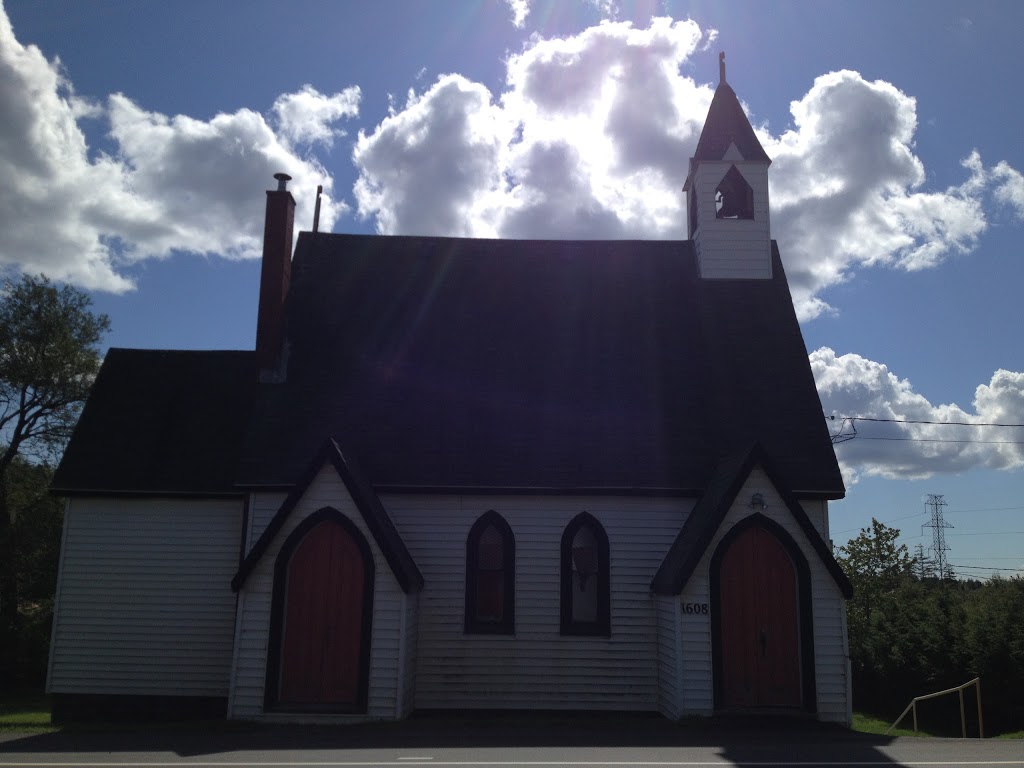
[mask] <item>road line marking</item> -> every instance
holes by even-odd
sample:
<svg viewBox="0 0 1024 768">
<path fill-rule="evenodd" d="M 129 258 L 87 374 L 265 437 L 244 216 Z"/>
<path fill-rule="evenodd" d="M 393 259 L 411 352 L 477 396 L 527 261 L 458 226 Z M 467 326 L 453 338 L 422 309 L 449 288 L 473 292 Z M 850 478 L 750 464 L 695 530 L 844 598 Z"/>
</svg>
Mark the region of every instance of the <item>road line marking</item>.
<svg viewBox="0 0 1024 768">
<path fill-rule="evenodd" d="M 439 768 L 446 766 L 526 766 L 560 768 L 564 766 L 587 766 L 617 768 L 697 768 L 721 766 L 739 768 L 778 768 L 808 766 L 835 768 L 853 768 L 863 766 L 1024 766 L 1024 760 L 982 760 L 968 761 L 946 760 L 902 760 L 881 759 L 854 761 L 731 761 L 727 760 L 703 761 L 619 761 L 612 760 L 512 761 L 465 760 L 432 762 Z M 123 768 L 128 765 L 143 768 L 315 768 L 377 768 L 410 764 L 398 761 L 248 761 L 208 761 L 140 762 L 134 761 L 112 762 L 23 761 L 17 762 L 0 762 L 0 768 L 19 766 L 26 768 Z"/>
</svg>

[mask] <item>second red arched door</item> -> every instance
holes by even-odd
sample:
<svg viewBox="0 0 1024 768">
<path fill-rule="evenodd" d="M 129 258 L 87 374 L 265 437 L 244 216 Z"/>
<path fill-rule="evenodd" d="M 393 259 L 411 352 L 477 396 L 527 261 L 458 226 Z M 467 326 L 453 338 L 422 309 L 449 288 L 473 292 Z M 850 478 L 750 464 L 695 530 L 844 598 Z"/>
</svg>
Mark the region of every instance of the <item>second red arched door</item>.
<svg viewBox="0 0 1024 768">
<path fill-rule="evenodd" d="M 327 519 L 311 528 L 295 548 L 288 564 L 280 670 L 279 701 L 283 706 L 304 709 L 344 709 L 358 707 L 362 651 L 365 589 L 367 568 L 361 548 L 350 533 L 338 522 Z"/>
<path fill-rule="evenodd" d="M 719 564 L 719 593 L 721 681 L 721 706 L 728 708 L 801 707 L 801 671 L 798 585 L 796 571 L 788 552 L 776 536 L 766 528 L 756 524 L 740 532 L 729 545 Z"/>
</svg>

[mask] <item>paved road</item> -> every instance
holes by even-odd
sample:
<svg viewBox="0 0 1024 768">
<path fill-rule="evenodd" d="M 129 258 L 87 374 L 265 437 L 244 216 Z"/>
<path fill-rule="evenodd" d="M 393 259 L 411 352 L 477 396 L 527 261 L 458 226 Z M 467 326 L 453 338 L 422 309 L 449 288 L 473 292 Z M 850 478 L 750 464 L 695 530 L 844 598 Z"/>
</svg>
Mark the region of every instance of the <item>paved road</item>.
<svg viewBox="0 0 1024 768">
<path fill-rule="evenodd" d="M 550 768 L 576 766 L 614 768 L 728 766 L 774 767 L 786 766 L 839 768 L 843 766 L 1024 766 L 1024 741 L 875 737 L 814 723 L 779 721 L 730 721 L 678 726 L 658 718 L 560 717 L 550 718 L 414 718 L 404 723 L 340 727 L 263 727 L 249 726 L 153 728 L 119 732 L 75 731 L 33 735 L 0 734 L 0 766 L 214 766 L 363 767 L 425 765 L 437 768 L 468 766 Z"/>
</svg>

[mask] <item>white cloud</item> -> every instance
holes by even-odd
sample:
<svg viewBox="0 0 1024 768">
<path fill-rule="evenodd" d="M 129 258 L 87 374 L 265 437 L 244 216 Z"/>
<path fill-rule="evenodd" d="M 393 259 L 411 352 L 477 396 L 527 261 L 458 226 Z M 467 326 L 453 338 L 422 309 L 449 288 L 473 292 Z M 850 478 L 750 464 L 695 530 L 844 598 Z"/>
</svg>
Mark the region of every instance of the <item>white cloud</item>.
<svg viewBox="0 0 1024 768">
<path fill-rule="evenodd" d="M 818 77 L 807 95 L 791 104 L 795 128 L 775 138 L 762 130 L 762 139 L 773 162 L 771 173 L 772 229 L 786 260 L 787 272 L 802 318 L 807 319 L 827 308 L 823 302 L 814 300 L 822 289 L 846 279 L 857 267 L 885 265 L 911 270 L 934 266 L 950 253 L 971 251 L 987 224 L 978 193 L 984 186 L 985 172 L 976 153 L 963 161 L 969 176 L 963 184 L 941 191 L 924 191 L 925 169 L 912 150 L 917 121 L 915 101 L 887 82 L 865 80 L 856 72 L 842 71 Z"/>
<path fill-rule="evenodd" d="M 500 154 L 510 127 L 505 124 L 503 112 L 492 104 L 490 92 L 483 86 L 469 81 L 459 75 L 447 75 L 419 98 L 411 92 L 405 107 L 386 118 L 369 137 L 360 132 L 352 157 L 362 172 L 353 191 L 362 215 L 374 214 L 379 232 L 459 236 L 494 236 L 487 207 L 491 195 L 502 189 Z"/>
<path fill-rule="evenodd" d="M 587 0 L 605 19 L 616 19 L 621 9 L 615 0 Z"/>
<path fill-rule="evenodd" d="M 516 28 L 522 28 L 525 24 L 526 19 L 530 11 L 530 0 L 506 0 L 507 3 L 512 13 L 513 19 L 513 23 Z"/>
<path fill-rule="evenodd" d="M 299 221 L 311 221 L 317 183 L 326 188 L 321 217 L 326 229 L 345 208 L 331 197 L 333 179 L 316 160 L 296 155 L 296 144 L 328 144 L 336 132 L 333 121 L 356 114 L 358 89 L 324 97 L 310 88 L 280 97 L 272 108 L 273 122 L 246 108 L 205 121 L 150 112 L 119 93 L 99 105 L 76 97 L 59 61 L 49 62 L 35 46 L 21 45 L 0 5 L 0 133 L 0 263 L 29 272 L 39 272 L 92 289 L 123 291 L 133 287 L 121 270 L 134 260 L 166 256 L 175 250 L 242 258 L 258 256 L 261 250 L 263 190 L 273 185 L 272 173 L 283 170 L 294 177 Z M 115 153 L 90 155 L 80 119 L 108 120 Z"/>
<path fill-rule="evenodd" d="M 75 121 L 88 110 L 75 98 L 58 62 L 49 63 L 36 46 L 20 46 L 6 15 L 0 7 L 0 111 L 5 117 L 0 123 L 0 219 L 0 263 L 16 264 L 31 272 L 45 271 L 54 277 L 71 279 L 88 286 L 123 290 L 129 284 L 112 269 L 108 248 L 100 239 L 101 232 L 89 221 L 89 206 L 104 205 L 108 190 L 121 193 L 121 173 L 118 164 L 104 157 L 92 164 L 87 160 L 85 140 Z"/>
<path fill-rule="evenodd" d="M 361 215 L 375 217 L 379 232 L 517 237 L 685 237 L 685 223 L 679 192 L 687 158 L 693 152 L 713 91 L 679 75 L 679 69 L 700 43 L 702 34 L 695 22 L 655 19 L 648 29 L 634 29 L 629 23 L 604 23 L 571 37 L 547 40 L 535 36 L 522 52 L 509 58 L 506 91 L 495 99 L 486 88 L 455 75 L 445 76 L 423 95 L 412 95 L 404 108 L 395 110 L 371 133 L 361 134 L 353 157 L 361 175 L 355 189 Z"/>
<path fill-rule="evenodd" d="M 1005 161 L 1001 161 L 993 168 L 991 173 L 996 183 L 994 194 L 996 199 L 1012 208 L 1018 219 L 1024 220 L 1024 175 L 1011 167 Z"/>
<path fill-rule="evenodd" d="M 683 238 L 686 231 L 682 183 L 714 90 L 681 73 L 689 60 L 717 34 L 694 23 L 661 18 L 640 30 L 627 23 L 605 22 L 571 37 L 547 39 L 534 35 L 521 52 L 508 58 L 505 91 L 496 95 L 460 76 L 458 90 L 475 98 L 453 98 L 451 74 L 389 115 L 377 128 L 362 134 L 354 159 L 360 175 L 356 193 L 361 215 L 374 218 L 379 232 L 549 238 Z M 990 195 L 1024 217 L 1024 176 L 1003 162 L 987 170 L 976 151 L 963 158 L 964 181 L 947 189 L 928 189 L 925 166 L 913 151 L 917 122 L 916 101 L 886 81 L 868 81 L 854 71 L 821 75 L 806 94 L 792 103 L 793 128 L 777 135 L 761 127 L 761 139 L 774 162 L 771 169 L 772 233 L 778 240 L 802 320 L 833 312 L 822 293 L 865 268 L 927 269 L 953 254 L 972 251 L 988 225 L 985 203 Z M 434 119 L 446 126 L 487 126 L 476 130 L 431 130 Z"/>
<path fill-rule="evenodd" d="M 360 216 L 371 218 L 379 232 L 500 237 L 681 239 L 687 230 L 682 185 L 714 88 L 682 73 L 717 34 L 692 22 L 658 17 L 644 29 L 611 20 L 566 38 L 531 37 L 522 50 L 506 59 L 506 82 L 498 94 L 459 74 L 448 74 L 393 106 L 377 126 L 360 132 L 352 156 L 359 177 L 353 188 Z M 315 185 L 325 185 L 322 221 L 327 229 L 347 208 L 333 196 L 333 179 L 319 160 L 343 134 L 342 123 L 358 116 L 359 87 L 324 95 L 308 85 L 276 99 L 265 115 L 246 108 L 204 120 L 159 114 L 119 94 L 95 104 L 76 97 L 58 61 L 48 61 L 37 48 L 20 44 L 0 7 L 0 175 L 0 262 L 107 290 L 125 290 L 124 264 L 181 250 L 243 258 L 258 255 L 263 192 L 279 169 L 292 174 L 300 224 L 311 220 Z M 988 225 L 986 205 L 994 200 L 1024 219 L 1024 175 L 1003 161 L 987 168 L 976 152 L 964 158 L 964 182 L 946 189 L 928 189 L 926 169 L 913 151 L 917 121 L 915 100 L 887 82 L 866 80 L 853 71 L 823 74 L 792 106 L 793 126 L 781 134 L 759 129 L 772 164 L 772 230 L 780 245 L 802 319 L 832 311 L 824 291 L 866 268 L 926 269 L 954 253 L 971 251 Z M 107 121 L 113 149 L 109 156 L 90 151 L 80 124 L 83 120 Z M 513 13 L 528 13 L 530 2 L 510 0 Z"/>
<path fill-rule="evenodd" d="M 292 186 L 297 202 L 296 221 L 311 223 L 316 184 L 323 184 L 328 198 L 320 214 L 327 230 L 339 213 L 339 204 L 330 200 L 332 180 L 318 162 L 296 156 L 287 141 L 283 141 L 260 114 L 245 109 L 201 121 L 180 115 L 172 118 L 144 110 L 122 95 L 111 96 L 108 109 L 112 138 L 117 142 L 124 187 L 127 191 L 117 212 L 136 211 L 140 214 L 126 220 L 107 220 L 108 211 L 96 211 L 96 224 L 117 232 L 127 246 L 126 258 L 135 259 L 167 256 L 174 250 L 237 258 L 258 258 L 262 250 L 263 190 L 273 185 L 272 174 L 283 170 L 293 177 Z"/>
<path fill-rule="evenodd" d="M 858 421 L 855 425 L 858 436 L 837 445 L 837 454 L 849 485 L 861 474 L 895 478 L 924 478 L 937 474 L 962 472 L 973 468 L 1014 469 L 1024 467 L 1024 444 L 1020 444 L 1024 430 L 986 425 L 993 424 L 1024 424 L 1024 373 L 997 370 L 988 383 L 976 387 L 972 413 L 955 404 L 934 405 L 914 390 L 910 382 L 897 376 L 884 365 L 853 354 L 838 355 L 831 349 L 824 347 L 810 354 L 811 365 L 825 412 L 846 416 L 938 422 L 934 424 L 912 424 Z M 951 426 L 948 422 L 961 422 L 979 426 Z M 842 424 L 837 420 L 833 425 L 833 432 L 838 432 Z M 843 432 L 850 435 L 850 426 L 846 425 Z"/>
<path fill-rule="evenodd" d="M 344 131 L 334 126 L 339 119 L 357 117 L 361 92 L 359 86 L 352 86 L 332 96 L 321 94 L 308 83 L 295 93 L 279 96 L 272 108 L 276 121 L 279 135 L 291 146 L 320 143 L 330 147 L 335 137 L 346 135 Z"/>
<path fill-rule="evenodd" d="M 699 49 L 702 52 L 706 52 L 712 47 L 719 37 L 719 32 L 717 29 L 708 27 L 704 31 L 704 41 Z"/>
</svg>

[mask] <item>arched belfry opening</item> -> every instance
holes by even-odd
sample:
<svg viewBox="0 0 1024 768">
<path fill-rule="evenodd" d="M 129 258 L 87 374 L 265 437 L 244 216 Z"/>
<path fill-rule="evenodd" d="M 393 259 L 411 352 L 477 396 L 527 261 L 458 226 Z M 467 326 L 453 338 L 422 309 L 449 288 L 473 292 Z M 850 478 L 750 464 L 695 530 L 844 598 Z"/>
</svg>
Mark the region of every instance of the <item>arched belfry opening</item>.
<svg viewBox="0 0 1024 768">
<path fill-rule="evenodd" d="M 721 219 L 746 220 L 754 220 L 754 193 L 752 188 L 734 164 L 719 184 L 715 191 L 716 218 Z"/>
</svg>

